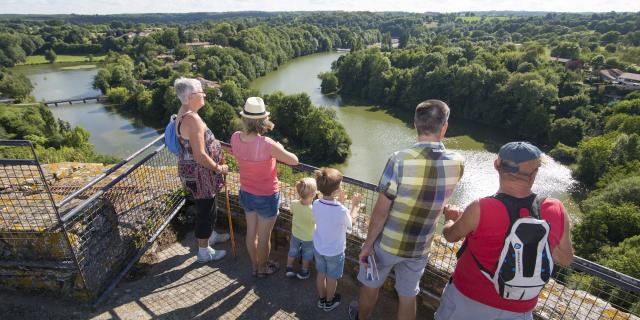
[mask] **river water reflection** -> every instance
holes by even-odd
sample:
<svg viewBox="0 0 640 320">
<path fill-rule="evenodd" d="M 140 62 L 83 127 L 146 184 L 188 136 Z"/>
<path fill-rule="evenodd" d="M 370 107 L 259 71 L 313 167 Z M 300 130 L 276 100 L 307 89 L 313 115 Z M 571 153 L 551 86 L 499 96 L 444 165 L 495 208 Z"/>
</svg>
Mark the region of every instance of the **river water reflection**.
<svg viewBox="0 0 640 320">
<path fill-rule="evenodd" d="M 415 141 L 415 131 L 401 120 L 369 105 L 362 106 L 343 102 L 339 95 L 329 96 L 320 94 L 320 81 L 317 77 L 318 73 L 330 70 L 331 63 L 340 57 L 341 53 L 323 53 L 295 59 L 264 77 L 255 80 L 251 86 L 266 94 L 278 90 L 289 94 L 305 92 L 310 96 L 313 103 L 329 107 L 336 111 L 338 120 L 344 125 L 353 142 L 349 159 L 339 167 L 347 176 L 373 183 L 377 182 L 388 157 L 392 152 L 412 145 Z M 497 177 L 492 165 L 497 147 L 506 141 L 503 133 L 489 128 L 453 118 L 450 123 L 445 145 L 463 155 L 466 160 L 465 174 L 452 200 L 456 204 L 465 205 L 475 198 L 495 192 L 498 184 Z M 118 113 L 113 109 L 100 103 L 88 103 L 50 107 L 54 115 L 74 125 L 80 125 L 91 132 L 90 142 L 94 144 L 98 152 L 122 157 L 143 146 L 158 136 L 158 132 Z M 38 101 L 99 95 L 99 91 L 92 88 L 91 84 L 97 71 L 95 66 L 80 67 L 66 64 L 54 65 L 20 66 L 13 69 L 27 75 L 34 84 L 33 94 Z M 534 190 L 541 194 L 568 200 L 568 191 L 574 183 L 568 168 L 548 159 L 540 171 Z"/>
<path fill-rule="evenodd" d="M 127 156 L 160 135 L 157 131 L 122 115 L 112 108 L 100 103 L 85 103 L 71 105 L 65 104 L 50 108 L 54 116 L 68 122 L 73 125 L 78 125 L 88 130 L 91 134 L 90 141 L 99 153 L 123 157 Z M 45 64 L 40 65 L 16 67 L 12 70 L 25 74 L 31 81 L 34 86 L 32 93 L 37 101 L 87 97 L 100 95 L 100 91 L 92 88 L 93 79 L 98 69 L 96 65 L 76 64 Z"/>
<path fill-rule="evenodd" d="M 416 138 L 415 130 L 399 119 L 373 106 L 352 105 L 343 101 L 339 95 L 328 96 L 320 94 L 320 81 L 317 77 L 318 73 L 330 70 L 331 63 L 339 58 L 343 53 L 334 52 L 317 54 L 296 59 L 282 66 L 277 70 L 252 82 L 252 87 L 264 93 L 270 93 L 278 90 L 288 94 L 306 92 L 314 104 L 329 107 L 336 111 L 338 120 L 343 124 L 352 140 L 351 154 L 347 162 L 339 166 L 345 175 L 376 184 L 389 155 L 395 151 L 412 145 Z M 494 193 L 498 186 L 497 175 L 492 164 L 496 157 L 495 152 L 500 145 L 508 140 L 503 133 L 488 127 L 453 118 L 450 122 L 447 137 L 444 142 L 447 148 L 455 150 L 465 157 L 465 172 L 462 180 L 453 197 L 452 202 L 459 205 L 465 205 L 476 198 Z M 567 193 L 574 183 L 568 168 L 548 158 L 539 173 L 534 190 L 542 195 L 558 197 L 565 200 L 570 200 Z"/>
</svg>

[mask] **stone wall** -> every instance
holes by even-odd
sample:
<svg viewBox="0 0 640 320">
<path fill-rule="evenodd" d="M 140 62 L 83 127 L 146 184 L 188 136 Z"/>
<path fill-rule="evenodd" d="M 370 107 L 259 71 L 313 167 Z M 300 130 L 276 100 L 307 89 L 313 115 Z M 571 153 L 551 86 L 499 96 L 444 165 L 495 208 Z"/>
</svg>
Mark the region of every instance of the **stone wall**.
<svg viewBox="0 0 640 320">
<path fill-rule="evenodd" d="M 137 168 L 126 178 L 119 182 L 67 223 L 63 230 L 53 204 L 37 170 L 3 167 L 5 173 L 13 175 L 1 181 L 0 198 L 0 286 L 49 292 L 86 301 L 92 300 L 108 286 L 123 266 L 142 246 L 164 220 L 167 212 L 175 202 L 175 192 L 179 187 L 176 168 L 172 166 L 143 166 Z M 54 201 L 60 201 L 86 184 L 109 167 L 101 164 L 72 163 L 43 164 L 44 175 Z M 70 203 L 59 210 L 60 217 L 64 216 L 76 206 L 130 167 L 124 166 Z"/>
</svg>

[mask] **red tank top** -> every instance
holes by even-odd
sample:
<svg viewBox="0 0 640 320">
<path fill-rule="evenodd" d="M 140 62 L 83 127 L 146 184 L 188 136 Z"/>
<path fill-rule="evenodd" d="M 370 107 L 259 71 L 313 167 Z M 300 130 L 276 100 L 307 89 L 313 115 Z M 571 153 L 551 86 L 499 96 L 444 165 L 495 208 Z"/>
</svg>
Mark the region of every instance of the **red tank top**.
<svg viewBox="0 0 640 320">
<path fill-rule="evenodd" d="M 496 270 L 496 264 L 501 252 L 509 225 L 509 220 L 506 208 L 499 200 L 492 198 L 482 198 L 480 202 L 480 219 L 476 230 L 467 236 L 468 241 L 466 249 L 458 262 L 453 275 L 453 282 L 458 290 L 467 297 L 481 303 L 498 309 L 521 313 L 528 312 L 535 308 L 538 298 L 524 301 L 508 300 L 499 296 L 492 283 L 483 275 L 473 259 L 471 252 L 487 270 L 494 274 Z M 557 246 L 563 234 L 564 228 L 564 218 L 565 210 L 561 202 L 556 199 L 548 198 L 541 204 L 540 213 L 541 217 L 548 222 L 550 227 L 549 242 L 551 252 Z M 521 216 L 528 216 L 527 209 L 522 209 Z"/>
<path fill-rule="evenodd" d="M 247 142 L 242 141 L 240 137 L 240 131 L 233 133 L 231 140 L 232 153 L 239 165 L 240 181 L 240 189 L 253 195 L 266 196 L 272 195 L 279 191 L 278 181 L 276 167 L 276 160 L 271 154 L 272 145 L 276 143 L 268 137 L 260 136 L 256 137 L 253 141 Z"/>
</svg>

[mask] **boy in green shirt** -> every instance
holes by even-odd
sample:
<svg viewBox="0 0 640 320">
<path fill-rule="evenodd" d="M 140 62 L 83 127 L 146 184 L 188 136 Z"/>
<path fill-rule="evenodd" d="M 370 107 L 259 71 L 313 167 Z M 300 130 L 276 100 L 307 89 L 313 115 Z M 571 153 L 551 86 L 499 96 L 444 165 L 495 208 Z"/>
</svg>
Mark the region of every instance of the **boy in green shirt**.
<svg viewBox="0 0 640 320">
<path fill-rule="evenodd" d="M 309 267 L 310 263 L 314 256 L 314 249 L 312 237 L 315 227 L 315 221 L 311 210 L 313 201 L 317 191 L 316 181 L 312 178 L 302 178 L 296 184 L 296 190 L 300 199 L 292 201 L 291 205 L 292 223 L 292 234 L 288 256 L 286 271 L 286 276 L 291 278 L 296 277 L 300 279 L 306 279 L 310 277 Z M 293 267 L 294 260 L 298 257 L 301 252 L 303 263 L 301 271 L 296 273 Z"/>
</svg>

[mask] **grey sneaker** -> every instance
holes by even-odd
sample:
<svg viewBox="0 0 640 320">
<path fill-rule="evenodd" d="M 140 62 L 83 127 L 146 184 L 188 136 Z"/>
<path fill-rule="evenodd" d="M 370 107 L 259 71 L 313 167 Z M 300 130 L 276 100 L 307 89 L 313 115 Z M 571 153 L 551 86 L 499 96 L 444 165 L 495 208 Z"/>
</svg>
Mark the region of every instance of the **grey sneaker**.
<svg viewBox="0 0 640 320">
<path fill-rule="evenodd" d="M 358 301 L 353 301 L 349 304 L 348 309 L 348 315 L 350 320 L 358 320 L 359 318 L 359 306 Z"/>
<path fill-rule="evenodd" d="M 326 303 L 326 299 L 324 298 L 319 298 L 317 301 L 317 307 L 321 309 L 324 309 Z"/>
<path fill-rule="evenodd" d="M 291 267 L 287 266 L 286 269 L 286 276 L 290 278 L 296 277 L 296 273 L 293 268 L 294 267 Z"/>
<path fill-rule="evenodd" d="M 297 278 L 303 280 L 308 279 L 310 276 L 310 272 L 311 271 L 302 269 L 301 271 L 296 274 Z"/>
<path fill-rule="evenodd" d="M 211 248 L 210 247 L 208 253 L 201 255 L 199 252 L 197 256 L 197 261 L 200 263 L 205 263 L 222 259 L 226 254 L 226 250 L 215 250 Z"/>
<path fill-rule="evenodd" d="M 341 299 L 341 295 L 336 293 L 331 301 L 326 301 L 323 310 L 326 312 L 331 311 L 338 307 L 340 304 Z"/>
<path fill-rule="evenodd" d="M 217 244 L 215 243 L 220 243 L 228 241 L 230 239 L 230 235 L 227 233 L 217 233 L 214 231 L 213 231 L 209 239 L 209 244 L 212 245 Z"/>
</svg>

